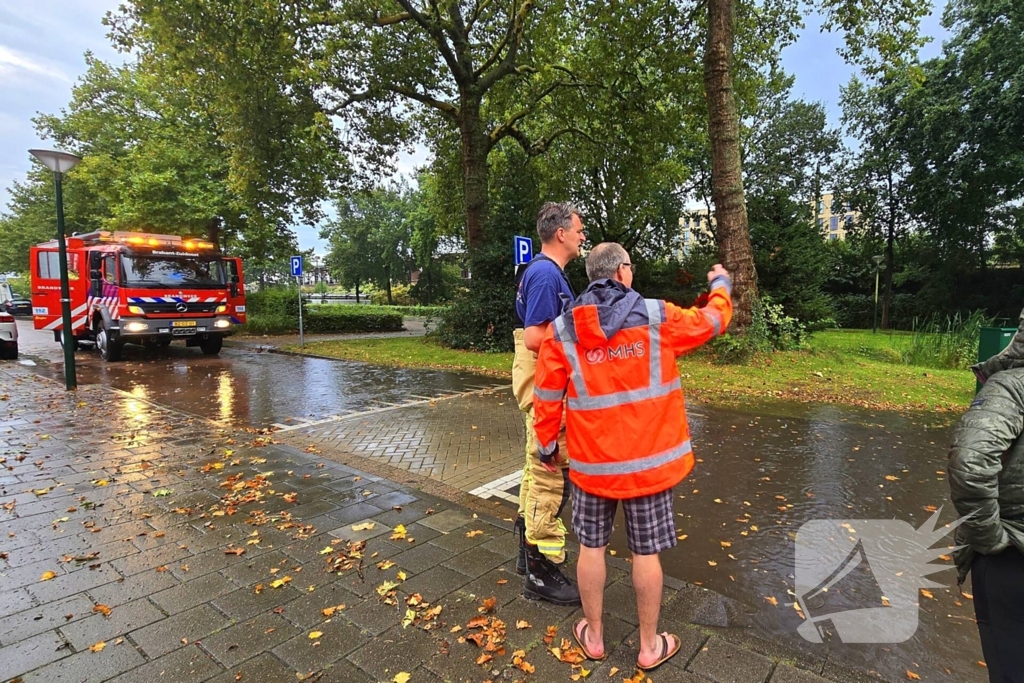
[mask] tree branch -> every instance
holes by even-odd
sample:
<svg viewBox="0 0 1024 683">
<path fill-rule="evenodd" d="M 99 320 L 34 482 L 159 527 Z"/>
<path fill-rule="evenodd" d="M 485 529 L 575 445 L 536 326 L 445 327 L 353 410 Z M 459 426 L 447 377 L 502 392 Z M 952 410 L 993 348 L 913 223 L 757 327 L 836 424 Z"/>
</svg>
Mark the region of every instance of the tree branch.
<svg viewBox="0 0 1024 683">
<path fill-rule="evenodd" d="M 434 40 L 445 61 L 451 70 L 456 81 L 460 84 L 469 80 L 471 73 L 466 72 L 453 54 L 442 30 L 436 23 L 432 22 L 415 8 L 410 0 L 395 0 Z"/>
<path fill-rule="evenodd" d="M 419 102 L 438 110 L 457 121 L 459 114 L 459 108 L 450 103 L 442 101 L 420 92 L 413 89 L 402 86 L 393 86 L 388 88 L 394 93 Z"/>
<path fill-rule="evenodd" d="M 383 27 L 388 26 L 406 21 L 412 18 L 411 14 L 406 12 L 386 17 L 381 17 L 378 12 L 374 17 L 374 25 L 378 27 Z"/>
<path fill-rule="evenodd" d="M 578 82 L 570 82 L 558 81 L 553 83 L 536 95 L 531 103 L 511 116 L 504 122 L 495 127 L 491 132 L 489 136 L 494 144 L 509 134 L 509 129 L 513 128 L 519 121 L 534 111 L 537 105 L 547 96 L 560 87 L 581 87 L 585 84 Z M 572 75 L 570 70 L 560 67 L 553 67 L 568 73 Z"/>
<path fill-rule="evenodd" d="M 480 78 L 479 84 L 481 92 L 487 92 L 496 82 L 509 75 L 516 72 L 515 61 L 521 41 L 526 19 L 533 5 L 533 0 L 524 0 L 518 11 L 510 16 L 509 27 L 506 35 L 483 65 L 472 74 Z M 499 58 L 500 60 L 490 73 L 486 73 L 488 68 L 496 62 Z M 504 58 L 500 57 L 501 50 L 507 46 L 507 51 Z"/>
<path fill-rule="evenodd" d="M 492 4 L 492 0 L 478 0 L 477 5 L 471 13 L 466 25 L 467 36 L 480 17 L 484 10 L 485 10 Z"/>
<path fill-rule="evenodd" d="M 505 137 L 511 137 L 517 141 L 529 157 L 538 156 L 546 152 L 557 139 L 567 134 L 575 134 L 585 138 L 593 142 L 593 139 L 584 131 L 575 127 L 569 126 L 556 130 L 549 135 L 535 142 L 531 143 L 528 137 L 520 129 L 513 127 L 508 128 L 502 133 L 501 137 L 493 140 L 492 144 L 496 143 L 501 139 Z"/>
</svg>

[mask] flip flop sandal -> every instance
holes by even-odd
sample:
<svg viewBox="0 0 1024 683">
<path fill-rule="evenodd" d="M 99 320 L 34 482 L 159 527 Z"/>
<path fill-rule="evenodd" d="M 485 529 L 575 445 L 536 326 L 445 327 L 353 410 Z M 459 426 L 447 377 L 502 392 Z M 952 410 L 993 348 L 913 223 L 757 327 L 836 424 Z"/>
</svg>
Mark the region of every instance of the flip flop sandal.
<svg viewBox="0 0 1024 683">
<path fill-rule="evenodd" d="M 658 635 L 662 643 L 662 653 L 660 658 L 652 664 L 645 666 L 640 665 L 638 660 L 637 665 L 638 669 L 647 672 L 654 670 L 677 654 L 681 647 L 681 641 L 679 637 L 674 634 L 663 633 Z M 671 638 L 672 647 L 668 646 Z"/>
<path fill-rule="evenodd" d="M 604 661 L 608 656 L 607 652 L 603 655 L 599 657 L 592 655 L 589 651 L 586 645 L 586 630 L 589 626 L 585 618 L 579 620 L 574 624 L 573 631 L 574 638 L 587 658 L 594 661 Z"/>
</svg>

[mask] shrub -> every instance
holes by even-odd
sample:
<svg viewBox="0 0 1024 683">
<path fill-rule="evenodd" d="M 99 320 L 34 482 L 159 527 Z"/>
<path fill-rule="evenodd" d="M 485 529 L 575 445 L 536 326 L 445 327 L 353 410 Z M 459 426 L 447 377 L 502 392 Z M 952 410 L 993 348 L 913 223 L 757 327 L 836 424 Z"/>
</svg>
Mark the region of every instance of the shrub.
<svg viewBox="0 0 1024 683">
<path fill-rule="evenodd" d="M 261 291 L 246 292 L 247 316 L 258 315 L 284 315 L 295 319 L 294 324 L 297 328 L 297 321 L 299 305 L 297 289 L 291 287 L 269 287 Z"/>
<path fill-rule="evenodd" d="M 278 313 L 263 313 L 259 314 L 249 313 L 245 324 L 238 329 L 243 334 L 263 335 L 270 334 L 285 334 L 290 333 L 297 329 L 297 319 Z"/>
<path fill-rule="evenodd" d="M 980 328 L 992 324 L 992 319 L 979 310 L 965 317 L 958 315 L 950 317 L 931 316 L 921 321 L 915 320 L 909 347 L 901 350 L 904 364 L 931 367 L 953 369 L 966 369 L 977 360 Z"/>
<path fill-rule="evenodd" d="M 712 341 L 711 346 L 716 362 L 724 364 L 746 364 L 759 352 L 784 351 L 802 349 L 807 343 L 807 327 L 796 318 L 786 315 L 781 305 L 773 302 L 770 296 L 763 294 L 759 301 L 754 302 L 751 324 L 742 335 L 725 334 Z"/>
<path fill-rule="evenodd" d="M 401 314 L 388 310 L 381 310 L 377 307 L 347 306 L 321 306 L 310 308 L 304 316 L 304 331 L 312 333 L 343 332 L 373 332 L 398 331 L 403 330 Z"/>
<path fill-rule="evenodd" d="M 407 284 L 394 283 L 391 288 L 393 305 L 410 306 L 417 303 L 410 294 L 411 286 Z M 372 304 L 382 306 L 389 305 L 387 298 L 387 291 L 384 289 L 374 289 L 370 294 Z"/>
</svg>

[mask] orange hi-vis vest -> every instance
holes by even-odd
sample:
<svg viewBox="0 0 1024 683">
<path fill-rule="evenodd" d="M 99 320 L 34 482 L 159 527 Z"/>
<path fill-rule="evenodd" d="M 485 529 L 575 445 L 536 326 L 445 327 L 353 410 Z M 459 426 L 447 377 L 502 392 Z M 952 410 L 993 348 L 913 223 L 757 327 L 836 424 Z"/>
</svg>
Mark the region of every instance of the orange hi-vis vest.
<svg viewBox="0 0 1024 683">
<path fill-rule="evenodd" d="M 556 450 L 564 401 L 567 407 L 566 434 L 572 482 L 588 493 L 611 499 L 627 499 L 655 494 L 676 485 L 691 472 L 694 462 L 676 357 L 707 342 L 727 328 L 732 317 L 731 282 L 725 276 L 713 280 L 706 308 L 681 308 L 665 301 L 646 299 L 617 281 L 595 280 L 570 308 L 553 322 L 542 343 L 537 364 L 534 394 L 534 424 L 541 455 L 550 455 Z"/>
</svg>

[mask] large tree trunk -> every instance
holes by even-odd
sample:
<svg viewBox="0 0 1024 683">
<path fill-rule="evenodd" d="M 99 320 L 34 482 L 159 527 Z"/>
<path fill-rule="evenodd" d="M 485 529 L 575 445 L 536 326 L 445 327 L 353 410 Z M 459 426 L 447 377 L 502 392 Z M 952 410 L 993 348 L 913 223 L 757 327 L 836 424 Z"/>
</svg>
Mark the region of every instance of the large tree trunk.
<svg viewBox="0 0 1024 683">
<path fill-rule="evenodd" d="M 484 237 L 483 233 L 488 211 L 488 158 L 490 139 L 485 131 L 480 112 L 481 103 L 479 97 L 463 95 L 461 103 L 460 114 L 460 129 L 462 148 L 462 159 L 467 247 L 471 253 L 483 243 Z"/>
<path fill-rule="evenodd" d="M 708 0 L 709 24 L 704 63 L 704 79 L 709 111 L 709 134 L 712 151 L 712 196 L 715 206 L 716 230 L 719 258 L 733 277 L 733 328 L 741 331 L 750 325 L 753 303 L 757 297 L 757 283 L 745 205 L 740 148 L 739 121 L 731 71 L 734 30 L 734 11 L 733 0 Z"/>
<path fill-rule="evenodd" d="M 222 222 L 220 218 L 212 218 L 208 224 L 207 229 L 207 239 L 219 248 L 223 247 L 220 240 L 221 236 L 221 224 Z"/>
<path fill-rule="evenodd" d="M 885 292 L 883 300 L 882 311 L 881 329 L 886 330 L 890 329 L 890 319 L 893 294 L 894 256 L 895 222 L 895 216 L 890 214 L 890 221 L 888 226 L 885 253 L 886 270 L 884 279 L 885 287 Z"/>
</svg>

